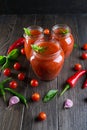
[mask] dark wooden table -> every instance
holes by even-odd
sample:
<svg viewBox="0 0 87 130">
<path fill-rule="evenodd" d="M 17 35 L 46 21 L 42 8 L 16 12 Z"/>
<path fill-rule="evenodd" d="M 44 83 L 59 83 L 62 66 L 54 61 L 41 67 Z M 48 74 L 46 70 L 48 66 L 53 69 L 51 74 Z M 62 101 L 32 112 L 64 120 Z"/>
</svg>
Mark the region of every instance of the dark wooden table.
<svg viewBox="0 0 87 130">
<path fill-rule="evenodd" d="M 20 59 L 20 60 L 22 64 L 23 70 L 28 78 L 28 80 L 24 81 L 18 81 L 19 85 L 18 89 L 16 90 L 24 95 L 25 95 L 29 100 L 33 92 L 39 92 L 41 96 L 41 98 L 51 89 L 58 89 L 60 93 L 62 89 L 63 88 L 67 78 L 76 72 L 73 69 L 75 63 L 81 63 L 83 68 L 83 69 L 87 69 L 87 61 L 80 58 L 81 54 L 82 54 L 83 50 L 81 49 L 84 43 L 87 43 L 87 14 L 75 15 L 68 14 L 58 15 L 38 15 L 32 14 L 34 15 L 1 15 L 0 18 L 0 55 L 6 55 L 8 49 L 11 44 L 23 34 L 23 27 L 27 27 L 34 24 L 42 26 L 44 28 L 50 28 L 54 25 L 58 23 L 64 23 L 70 26 L 73 35 L 75 39 L 75 43 L 79 44 L 78 45 L 78 48 L 74 48 L 72 53 L 70 57 L 66 59 L 62 70 L 58 77 L 54 80 L 48 82 L 42 81 L 41 81 L 35 76 L 29 63 L 23 55 Z M 12 107 L 11 109 L 7 108 L 8 101 L 9 99 L 12 95 L 6 92 L 7 102 L 4 102 L 2 97 L 0 97 L 0 130 L 87 130 L 87 101 L 86 103 L 87 95 L 87 89 L 83 89 L 81 88 L 86 76 L 83 76 L 79 81 L 74 89 L 71 89 L 64 94 L 64 95 L 60 97 L 56 96 L 54 99 L 47 103 L 43 103 L 41 99 L 39 102 L 34 102 L 28 101 L 29 108 L 28 109 L 21 103 L 18 104 Z M 71 109 L 64 109 L 63 106 L 64 101 L 68 98 L 73 101 L 74 105 Z M 41 111 L 42 111 L 46 112 L 47 116 L 46 120 L 41 122 L 35 120 L 37 116 Z M 35 78 L 39 80 L 39 86 L 36 88 L 32 88 L 30 85 L 30 78 Z M 2 72 L 0 76 L 0 81 L 1 81 L 6 78 L 5 77 Z M 17 77 L 17 71 L 14 74 L 17 81 L 16 75 Z"/>
</svg>

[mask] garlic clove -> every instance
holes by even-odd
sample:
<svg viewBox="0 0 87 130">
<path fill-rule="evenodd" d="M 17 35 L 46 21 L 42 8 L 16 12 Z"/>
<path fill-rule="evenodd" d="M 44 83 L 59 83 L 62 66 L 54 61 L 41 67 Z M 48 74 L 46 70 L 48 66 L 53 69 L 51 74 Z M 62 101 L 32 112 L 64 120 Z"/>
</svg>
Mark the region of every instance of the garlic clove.
<svg viewBox="0 0 87 130">
<path fill-rule="evenodd" d="M 9 101 L 9 106 L 11 106 L 16 104 L 21 101 L 20 100 L 17 96 L 16 96 L 12 96 Z"/>
<path fill-rule="evenodd" d="M 73 105 L 73 101 L 69 99 L 67 99 L 64 104 L 64 108 L 71 108 Z"/>
</svg>

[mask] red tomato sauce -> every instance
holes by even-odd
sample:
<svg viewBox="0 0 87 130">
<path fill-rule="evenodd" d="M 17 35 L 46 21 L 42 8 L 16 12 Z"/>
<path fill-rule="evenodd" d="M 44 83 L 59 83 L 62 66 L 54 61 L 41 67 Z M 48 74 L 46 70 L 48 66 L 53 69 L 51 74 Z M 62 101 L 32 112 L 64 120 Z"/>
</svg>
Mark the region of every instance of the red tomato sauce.
<svg viewBox="0 0 87 130">
<path fill-rule="evenodd" d="M 38 30 L 30 30 L 31 35 L 34 36 L 40 35 L 42 33 Z"/>
<path fill-rule="evenodd" d="M 30 60 L 30 61 L 32 68 L 37 76 L 41 79 L 44 80 L 51 80 L 57 77 L 63 66 L 64 60 L 64 53 L 59 44 L 57 44 L 50 42 L 42 42 L 38 44 L 38 45 L 42 47 L 46 47 L 46 50 L 44 52 L 40 53 L 33 52 L 31 57 Z"/>
<path fill-rule="evenodd" d="M 65 56 L 65 58 L 69 57 L 73 49 L 74 43 L 74 39 L 70 31 L 69 32 L 65 32 L 68 31 L 64 28 L 58 28 L 54 30 L 53 31 L 53 37 L 60 42 L 60 44 L 64 52 Z"/>
<path fill-rule="evenodd" d="M 25 37 L 25 42 L 24 47 L 26 56 L 29 61 L 31 54 L 32 51 L 31 44 L 35 44 L 33 43 L 40 38 L 42 33 L 40 30 L 30 30 L 31 36 L 30 36 L 26 38 Z"/>
</svg>

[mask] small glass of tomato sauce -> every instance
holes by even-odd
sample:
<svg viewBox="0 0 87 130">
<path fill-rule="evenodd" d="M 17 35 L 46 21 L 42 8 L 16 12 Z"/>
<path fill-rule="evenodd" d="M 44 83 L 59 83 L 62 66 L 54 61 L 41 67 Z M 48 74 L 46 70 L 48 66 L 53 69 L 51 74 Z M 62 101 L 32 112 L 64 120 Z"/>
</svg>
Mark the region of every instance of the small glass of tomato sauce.
<svg viewBox="0 0 87 130">
<path fill-rule="evenodd" d="M 35 44 L 36 45 L 40 47 L 41 47 L 45 48 L 43 52 L 37 52 L 33 50 L 32 54 L 30 58 L 30 63 L 34 72 L 38 77 L 39 78 L 42 80 L 47 81 L 52 80 L 56 78 L 60 72 L 63 66 L 64 62 L 64 53 L 59 43 L 58 42 L 58 41 L 50 39 L 48 40 L 47 36 L 46 39 L 43 39 L 39 41 L 36 41 Z"/>
<path fill-rule="evenodd" d="M 73 49 L 74 43 L 74 38 L 72 34 L 71 35 L 71 31 L 70 27 L 64 24 L 56 24 L 58 25 L 54 25 L 52 28 L 52 37 L 60 42 L 60 44 L 64 52 L 65 56 L 65 58 L 69 57 Z"/>
<path fill-rule="evenodd" d="M 28 60 L 30 60 L 31 52 L 32 54 L 31 44 L 34 44 L 35 41 L 41 39 L 43 36 L 43 28 L 39 26 L 35 25 L 32 25 L 27 28 L 30 30 L 30 34 L 32 35 L 29 36 L 25 34 L 24 33 L 25 41 L 24 45 L 25 53 L 25 54 Z"/>
</svg>

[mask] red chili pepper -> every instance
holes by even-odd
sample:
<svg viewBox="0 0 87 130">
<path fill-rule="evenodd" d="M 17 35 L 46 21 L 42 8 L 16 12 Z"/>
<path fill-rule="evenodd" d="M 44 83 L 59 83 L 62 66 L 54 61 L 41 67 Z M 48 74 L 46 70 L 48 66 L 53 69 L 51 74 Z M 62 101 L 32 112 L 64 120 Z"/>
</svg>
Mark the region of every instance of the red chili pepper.
<svg viewBox="0 0 87 130">
<path fill-rule="evenodd" d="M 22 45 L 24 45 L 24 42 L 25 38 L 23 37 L 21 37 L 13 43 L 9 48 L 7 53 L 9 54 L 12 50 Z"/>
<path fill-rule="evenodd" d="M 64 89 L 60 94 L 60 96 L 64 94 L 69 88 L 74 88 L 79 78 L 83 76 L 87 71 L 85 70 L 81 70 L 75 73 L 75 74 L 68 78 L 66 82 L 67 82 L 67 83 Z"/>
<path fill-rule="evenodd" d="M 83 84 L 82 88 L 85 89 L 83 88 L 87 88 L 87 78 Z"/>
</svg>

